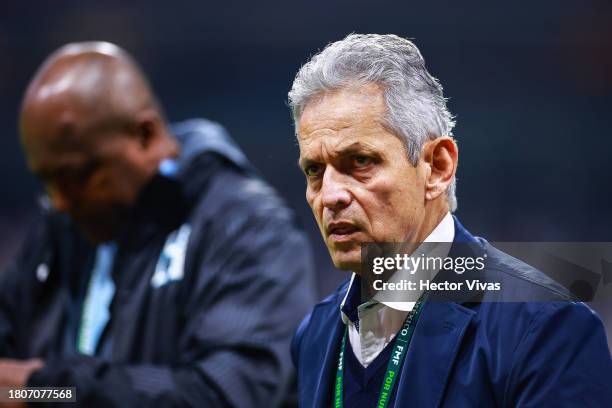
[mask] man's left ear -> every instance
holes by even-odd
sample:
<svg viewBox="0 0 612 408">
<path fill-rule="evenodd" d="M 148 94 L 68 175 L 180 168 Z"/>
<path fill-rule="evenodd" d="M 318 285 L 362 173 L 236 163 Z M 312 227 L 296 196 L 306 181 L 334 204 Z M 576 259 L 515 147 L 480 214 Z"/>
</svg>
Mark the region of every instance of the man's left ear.
<svg viewBox="0 0 612 408">
<path fill-rule="evenodd" d="M 455 175 L 458 163 L 458 148 L 456 142 L 451 137 L 443 136 L 427 142 L 423 151 L 422 159 L 429 170 L 426 175 L 425 186 L 425 196 L 426 200 L 434 200 L 446 191 L 448 187 L 451 183 Z"/>
</svg>

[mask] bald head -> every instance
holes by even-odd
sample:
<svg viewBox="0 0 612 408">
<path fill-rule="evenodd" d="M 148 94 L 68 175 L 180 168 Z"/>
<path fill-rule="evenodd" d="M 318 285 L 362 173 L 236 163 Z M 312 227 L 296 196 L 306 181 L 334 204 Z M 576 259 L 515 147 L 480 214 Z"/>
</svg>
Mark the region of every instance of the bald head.
<svg viewBox="0 0 612 408">
<path fill-rule="evenodd" d="M 52 53 L 45 61 L 28 86 L 23 101 L 20 118 L 21 138 L 30 169 L 44 182 L 53 204 L 57 209 L 66 211 L 84 225 L 111 226 L 110 218 L 118 222 L 119 207 L 125 209 L 132 205 L 143 186 L 154 175 L 161 160 L 178 154 L 178 144 L 169 134 L 160 107 L 144 75 L 133 59 L 118 46 L 105 42 L 86 42 L 69 44 Z M 107 231 L 97 235 L 108 238 L 111 234 Z"/>
<path fill-rule="evenodd" d="M 31 123 L 47 123 L 51 120 L 56 121 L 67 130 L 78 125 L 110 127 L 127 125 L 143 111 L 155 111 L 161 117 L 156 100 L 146 79 L 134 61 L 125 51 L 113 44 L 105 42 L 70 43 L 50 55 L 36 74 L 27 89 L 22 106 L 21 119 L 22 130 L 27 136 Z"/>
</svg>

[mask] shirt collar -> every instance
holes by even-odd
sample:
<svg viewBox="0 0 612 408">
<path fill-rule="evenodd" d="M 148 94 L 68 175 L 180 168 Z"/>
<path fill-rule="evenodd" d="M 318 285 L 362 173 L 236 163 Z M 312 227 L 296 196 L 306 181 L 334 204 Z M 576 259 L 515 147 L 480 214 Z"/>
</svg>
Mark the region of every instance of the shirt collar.
<svg viewBox="0 0 612 408">
<path fill-rule="evenodd" d="M 361 302 L 360 289 L 360 278 L 356 273 L 352 273 L 351 279 L 348 286 L 346 293 L 342 301 L 340 306 L 341 314 L 342 319 L 345 324 L 349 321 L 356 322 L 358 318 L 357 308 Z"/>
<path fill-rule="evenodd" d="M 454 220 L 450 212 L 448 212 L 432 232 L 425 238 L 424 242 L 453 242 L 455 235 L 455 229 Z"/>
<path fill-rule="evenodd" d="M 345 325 L 350 321 L 357 325 L 359 320 L 359 310 L 367 309 L 380 303 L 373 299 L 364 303 L 361 302 L 361 279 L 357 274 L 353 272 L 345 295 L 340 305 L 341 317 Z M 425 239 L 423 242 L 453 242 L 455 235 L 455 227 L 453 217 L 449 211 L 440 222 Z"/>
</svg>

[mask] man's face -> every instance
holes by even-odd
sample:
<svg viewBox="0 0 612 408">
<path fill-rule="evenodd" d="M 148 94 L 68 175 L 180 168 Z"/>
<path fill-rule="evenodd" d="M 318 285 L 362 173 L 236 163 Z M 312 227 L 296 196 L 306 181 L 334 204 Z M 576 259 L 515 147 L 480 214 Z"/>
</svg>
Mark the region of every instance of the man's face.
<svg viewBox="0 0 612 408">
<path fill-rule="evenodd" d="M 314 99 L 306 106 L 298 125 L 298 139 L 300 151 L 300 165 L 307 179 L 306 199 L 311 207 L 329 252 L 336 267 L 360 272 L 361 253 L 360 244 L 368 242 L 400 242 L 418 238 L 424 214 L 426 170 L 421 160 L 415 168 L 408 160 L 406 150 L 401 140 L 383 125 L 383 117 L 387 111 L 382 90 L 375 83 L 354 89 L 341 89 Z"/>
<path fill-rule="evenodd" d="M 144 181 L 142 147 L 136 138 L 128 135 L 124 131 L 101 128 L 84 121 L 83 116 L 64 110 L 53 115 L 54 109 L 46 109 L 31 114 L 22 130 L 22 140 L 30 169 L 43 183 L 53 206 L 58 210 L 66 212 L 76 223 L 87 237 L 94 243 L 112 239 L 121 225 L 128 210 L 134 203 Z"/>
</svg>

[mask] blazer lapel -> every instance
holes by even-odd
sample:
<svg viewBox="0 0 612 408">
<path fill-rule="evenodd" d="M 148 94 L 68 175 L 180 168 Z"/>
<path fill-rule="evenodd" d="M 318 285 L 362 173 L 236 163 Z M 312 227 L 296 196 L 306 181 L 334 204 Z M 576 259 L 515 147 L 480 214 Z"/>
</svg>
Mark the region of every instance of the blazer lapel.
<svg viewBox="0 0 612 408">
<path fill-rule="evenodd" d="M 315 408 L 326 408 L 330 406 L 334 389 L 336 369 L 338 365 L 338 356 L 344 328 L 340 314 L 340 302 L 332 301 L 315 307 L 311 317 L 311 323 L 308 329 L 308 336 L 304 338 L 301 347 L 300 354 L 298 379 L 300 383 L 300 406 Z"/>
<path fill-rule="evenodd" d="M 317 408 L 327 408 L 331 403 L 340 346 L 344 328 L 345 327 L 340 317 L 339 304 L 334 302 L 317 306 L 310 325 L 312 332 L 309 332 L 310 341 L 303 345 L 304 349 L 302 353 L 307 362 L 299 363 L 308 367 L 307 372 L 302 377 L 304 382 L 300 400 L 307 406 Z"/>
<path fill-rule="evenodd" d="M 435 407 L 439 405 L 451 370 L 458 352 L 462 338 L 475 312 L 453 302 L 438 302 L 434 301 L 426 304 L 423 309 L 406 356 L 396 396 L 396 405 L 401 406 L 409 402 L 411 406 Z"/>
</svg>

